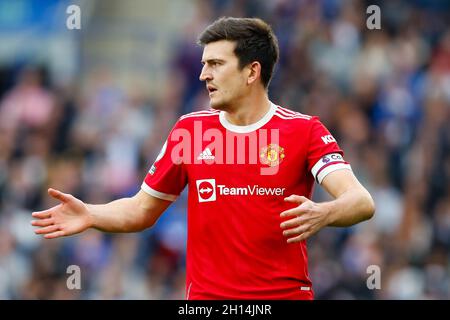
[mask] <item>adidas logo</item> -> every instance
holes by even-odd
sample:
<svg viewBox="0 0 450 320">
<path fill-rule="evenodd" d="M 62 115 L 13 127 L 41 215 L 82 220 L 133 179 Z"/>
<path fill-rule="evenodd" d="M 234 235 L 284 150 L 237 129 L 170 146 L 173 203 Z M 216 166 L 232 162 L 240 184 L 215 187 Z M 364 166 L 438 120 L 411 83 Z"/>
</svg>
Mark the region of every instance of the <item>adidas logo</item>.
<svg viewBox="0 0 450 320">
<path fill-rule="evenodd" d="M 207 148 L 202 152 L 201 152 L 199 156 L 198 155 L 197 160 L 214 160 L 215 158 L 215 156 L 214 156 L 209 148 Z"/>
</svg>

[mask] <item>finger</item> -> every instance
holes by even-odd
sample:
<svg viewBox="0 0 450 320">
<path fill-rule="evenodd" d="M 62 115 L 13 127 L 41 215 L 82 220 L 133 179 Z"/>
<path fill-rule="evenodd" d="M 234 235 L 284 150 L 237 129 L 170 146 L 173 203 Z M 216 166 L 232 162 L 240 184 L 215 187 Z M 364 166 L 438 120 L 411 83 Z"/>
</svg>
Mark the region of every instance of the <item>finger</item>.
<svg viewBox="0 0 450 320">
<path fill-rule="evenodd" d="M 291 209 L 289 209 L 284 211 L 280 213 L 280 217 L 297 216 L 307 212 L 307 210 L 308 208 L 302 205 L 299 206 Z"/>
<path fill-rule="evenodd" d="M 52 239 L 65 236 L 65 232 L 61 230 L 47 234 L 44 235 L 44 238 L 47 239 Z"/>
<path fill-rule="evenodd" d="M 302 225 L 303 222 L 304 224 L 304 219 L 303 219 L 300 217 L 296 217 L 289 220 L 282 222 L 280 225 L 281 228 L 284 229 L 295 227 Z"/>
<path fill-rule="evenodd" d="M 51 213 L 50 210 L 43 210 L 45 211 L 34 212 L 32 213 L 32 217 L 42 219 L 46 219 L 51 217 Z"/>
<path fill-rule="evenodd" d="M 291 195 L 283 199 L 287 202 L 290 202 L 294 203 L 301 204 L 307 201 L 309 201 L 309 199 L 303 196 L 293 195 Z"/>
<path fill-rule="evenodd" d="M 45 227 L 35 230 L 35 233 L 38 234 L 46 234 L 61 230 L 60 229 L 60 227 L 56 225 L 52 225 Z"/>
<path fill-rule="evenodd" d="M 311 234 L 308 232 L 306 232 L 302 234 L 292 238 L 287 239 L 287 243 L 297 243 L 306 240 Z"/>
<path fill-rule="evenodd" d="M 293 228 L 283 231 L 283 235 L 287 237 L 290 237 L 300 235 L 305 232 L 308 231 L 309 227 L 307 226 L 298 226 L 300 227 Z"/>
<path fill-rule="evenodd" d="M 31 225 L 39 227 L 46 227 L 52 225 L 54 223 L 53 219 L 43 219 L 41 220 L 35 220 L 31 221 Z"/>
<path fill-rule="evenodd" d="M 69 201 L 70 199 L 70 195 L 68 194 L 63 193 L 60 191 L 55 189 L 49 188 L 48 191 L 49 195 L 50 195 L 55 198 L 59 200 L 64 203 Z"/>
</svg>

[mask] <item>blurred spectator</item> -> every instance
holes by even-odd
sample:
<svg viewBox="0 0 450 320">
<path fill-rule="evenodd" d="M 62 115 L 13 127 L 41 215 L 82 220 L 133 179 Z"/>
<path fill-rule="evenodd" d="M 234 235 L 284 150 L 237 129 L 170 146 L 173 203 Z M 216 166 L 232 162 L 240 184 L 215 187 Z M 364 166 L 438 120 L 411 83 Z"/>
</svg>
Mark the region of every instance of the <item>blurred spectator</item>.
<svg viewBox="0 0 450 320">
<path fill-rule="evenodd" d="M 176 29 L 169 18 L 160 30 L 172 45 L 161 55 L 168 55 L 160 92 L 150 96 L 150 89 L 131 81 L 131 89 L 122 86 L 117 76 L 118 66 L 106 59 L 100 62 L 81 59 L 81 67 L 76 79 L 61 86 L 51 78 L 44 82 L 44 71 L 31 65 L 16 72 L 12 65 L 0 66 L 0 299 L 184 299 L 186 221 L 185 194 L 162 216 L 154 228 L 138 234 L 108 235 L 93 231 L 76 237 L 53 241 L 43 240 L 33 234 L 29 223 L 31 211 L 54 205 L 45 192 L 51 185 L 91 203 L 103 202 L 135 193 L 177 117 L 184 113 L 209 108 L 204 85 L 198 80 L 202 50 L 195 43 L 199 32 L 218 16 L 259 16 L 271 23 L 279 39 L 281 58 L 268 94 L 274 102 L 297 111 L 319 116 L 337 139 L 356 174 L 367 187 L 375 199 L 377 210 L 373 219 L 355 227 L 344 229 L 327 228 L 309 240 L 309 268 L 317 299 L 450 299 L 450 90 L 450 6 L 447 2 L 389 1 L 381 4 L 382 30 L 368 30 L 365 25 L 367 1 L 312 1 L 278 0 L 207 1 L 197 0 L 190 4 L 181 29 Z M 82 290 L 69 290 L 66 285 L 68 265 L 80 265 L 82 274 Z M 379 266 L 381 271 L 381 289 L 370 290 L 366 284 L 369 265 Z M 114 25 L 124 13 L 112 6 L 111 19 L 94 10 L 93 17 Z M 314 199 L 322 202 L 330 197 L 320 188 L 316 188 Z M 89 49 L 81 36 L 79 43 L 81 51 Z M 174 1 L 172 6 L 183 5 L 183 1 Z M 130 38 L 142 32 L 133 33 L 129 27 Z M 111 48 L 119 52 L 124 47 Z"/>
</svg>

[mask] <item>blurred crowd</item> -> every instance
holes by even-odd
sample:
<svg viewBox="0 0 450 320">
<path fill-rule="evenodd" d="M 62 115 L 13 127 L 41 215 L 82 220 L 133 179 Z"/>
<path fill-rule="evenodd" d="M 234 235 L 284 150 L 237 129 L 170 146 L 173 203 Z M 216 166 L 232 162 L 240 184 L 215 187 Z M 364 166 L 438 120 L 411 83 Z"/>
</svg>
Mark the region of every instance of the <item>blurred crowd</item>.
<svg viewBox="0 0 450 320">
<path fill-rule="evenodd" d="M 2 68 L 0 87 L 0 299 L 184 299 L 185 288 L 186 193 L 172 205 L 153 228 L 137 234 L 107 234 L 92 230 L 77 236 L 54 240 L 44 240 L 34 234 L 30 223 L 32 211 L 44 209 L 58 204 L 47 195 L 49 185 L 90 203 L 102 203 L 135 194 L 172 126 L 181 114 L 209 107 L 204 86 L 198 79 L 202 49 L 195 45 L 196 35 L 219 16 L 259 16 L 270 23 L 279 39 L 281 57 L 268 94 L 276 104 L 311 115 L 318 115 L 338 141 L 357 176 L 373 195 L 377 209 L 373 219 L 350 228 L 326 228 L 309 239 L 309 269 L 317 299 L 450 299 L 450 23 L 450 4 L 437 1 L 386 1 L 381 4 L 381 30 L 369 30 L 366 25 L 368 2 L 327 0 L 225 1 L 205 1 L 193 1 L 194 15 L 181 34 L 174 34 L 166 88 L 158 97 L 150 97 L 144 88 L 122 89 L 106 66 L 89 71 L 87 83 L 76 81 L 62 85 L 54 82 L 45 67 Z M 81 272 L 81 290 L 68 290 L 68 265 L 79 265 Z M 371 274 L 369 266 L 380 267 L 381 281 L 379 289 L 368 289 L 367 280 Z M 323 201 L 330 198 L 319 186 L 315 188 L 314 201 Z"/>
</svg>

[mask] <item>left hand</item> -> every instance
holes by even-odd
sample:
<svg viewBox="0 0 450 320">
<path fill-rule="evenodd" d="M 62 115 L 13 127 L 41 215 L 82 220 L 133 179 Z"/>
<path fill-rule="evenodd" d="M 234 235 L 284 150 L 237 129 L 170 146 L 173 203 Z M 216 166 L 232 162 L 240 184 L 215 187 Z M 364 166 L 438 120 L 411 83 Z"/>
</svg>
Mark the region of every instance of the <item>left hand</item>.
<svg viewBox="0 0 450 320">
<path fill-rule="evenodd" d="M 288 238 L 287 243 L 301 242 L 317 232 L 324 227 L 328 225 L 328 220 L 329 212 L 327 207 L 322 204 L 316 203 L 303 196 L 291 195 L 283 200 L 298 204 L 297 207 L 284 211 L 279 215 L 283 218 L 292 217 L 292 218 L 281 223 L 280 226 L 284 230 L 282 234 Z"/>
</svg>

